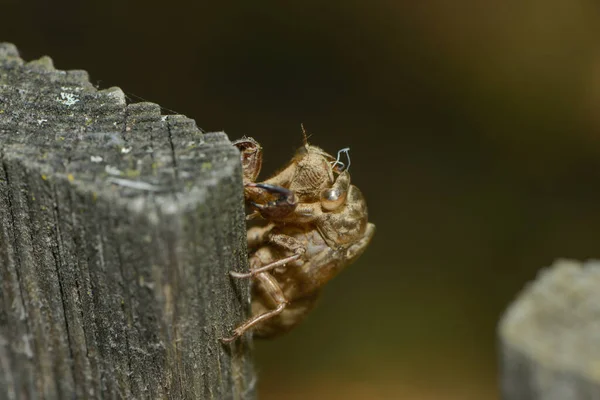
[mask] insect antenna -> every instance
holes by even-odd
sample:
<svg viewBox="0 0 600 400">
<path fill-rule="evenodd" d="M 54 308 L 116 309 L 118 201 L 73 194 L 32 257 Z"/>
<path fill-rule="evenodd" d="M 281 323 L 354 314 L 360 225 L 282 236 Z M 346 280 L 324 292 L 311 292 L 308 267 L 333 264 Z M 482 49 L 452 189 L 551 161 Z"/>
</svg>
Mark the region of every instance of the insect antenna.
<svg viewBox="0 0 600 400">
<path fill-rule="evenodd" d="M 306 148 L 308 145 L 308 138 L 312 136 L 312 134 L 308 135 L 303 123 L 301 123 L 301 128 L 303 135 L 303 144 Z"/>
</svg>

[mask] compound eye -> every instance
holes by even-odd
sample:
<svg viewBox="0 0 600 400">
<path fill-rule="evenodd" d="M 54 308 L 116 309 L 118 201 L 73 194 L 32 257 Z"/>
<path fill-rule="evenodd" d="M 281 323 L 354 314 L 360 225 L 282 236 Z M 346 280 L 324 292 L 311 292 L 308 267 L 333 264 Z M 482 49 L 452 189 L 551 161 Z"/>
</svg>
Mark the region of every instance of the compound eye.
<svg viewBox="0 0 600 400">
<path fill-rule="evenodd" d="M 321 204 L 323 208 L 327 211 L 332 211 L 338 208 L 343 205 L 346 199 L 347 192 L 343 191 L 339 188 L 329 188 L 322 191 L 321 196 Z"/>
</svg>

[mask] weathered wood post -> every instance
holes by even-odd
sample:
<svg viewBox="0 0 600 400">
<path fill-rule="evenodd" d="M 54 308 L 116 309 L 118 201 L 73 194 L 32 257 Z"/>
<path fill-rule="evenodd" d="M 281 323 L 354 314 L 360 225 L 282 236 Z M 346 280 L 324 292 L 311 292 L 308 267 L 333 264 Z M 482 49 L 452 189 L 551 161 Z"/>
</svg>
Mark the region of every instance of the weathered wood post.
<svg viewBox="0 0 600 400">
<path fill-rule="evenodd" d="M 600 400 L 600 262 L 592 261 L 581 264 L 575 261 L 559 260 L 550 268 L 542 271 L 536 281 L 529 285 L 507 311 L 500 324 L 501 389 L 503 400 Z"/>
<path fill-rule="evenodd" d="M 25 64 L 12 44 L 0 45 L 0 399 L 51 399 L 95 398 L 254 399 L 252 367 L 246 340 L 225 347 L 217 338 L 229 335 L 230 329 L 243 320 L 249 297 L 247 282 L 237 282 L 229 278 L 227 271 L 247 269 L 241 168 L 237 151 L 223 133 L 201 134 L 194 121 L 179 115 L 161 116 L 159 106 L 149 103 L 127 104 L 119 87 L 98 91 L 89 83 L 86 71 L 57 71 L 48 57 Z"/>
</svg>

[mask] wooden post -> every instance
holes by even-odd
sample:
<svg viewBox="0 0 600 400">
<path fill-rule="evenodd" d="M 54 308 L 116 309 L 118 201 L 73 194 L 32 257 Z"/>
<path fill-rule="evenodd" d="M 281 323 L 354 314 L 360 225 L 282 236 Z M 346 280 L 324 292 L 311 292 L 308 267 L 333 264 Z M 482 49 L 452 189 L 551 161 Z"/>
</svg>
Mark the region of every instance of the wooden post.
<svg viewBox="0 0 600 400">
<path fill-rule="evenodd" d="M 13 44 L 0 45 L 0 399 L 44 398 L 49 399 L 97 398 L 254 399 L 254 379 L 247 340 L 226 346 L 218 340 L 244 319 L 249 304 L 248 282 L 231 280 L 227 271 L 247 269 L 246 236 L 241 168 L 238 153 L 223 133 L 200 133 L 194 121 L 179 115 L 160 116 L 160 106 L 151 103 L 127 104 L 119 87 L 99 91 L 90 84 L 86 71 L 57 71 L 48 57 L 24 64 Z"/>
<path fill-rule="evenodd" d="M 536 281 L 529 285 L 507 311 L 500 324 L 501 387 L 503 400 L 600 400 L 600 261 L 591 261 L 582 264 L 574 261 L 559 260 L 550 268 L 542 271 Z"/>
</svg>

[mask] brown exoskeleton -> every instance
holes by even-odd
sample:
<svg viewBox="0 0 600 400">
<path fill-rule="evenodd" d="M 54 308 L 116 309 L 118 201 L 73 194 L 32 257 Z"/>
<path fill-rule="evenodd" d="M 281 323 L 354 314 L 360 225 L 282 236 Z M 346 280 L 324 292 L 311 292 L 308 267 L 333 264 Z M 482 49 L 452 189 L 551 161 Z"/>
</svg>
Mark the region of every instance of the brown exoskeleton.
<svg viewBox="0 0 600 400">
<path fill-rule="evenodd" d="M 246 201 L 255 212 L 248 217 L 261 215 L 264 220 L 262 225 L 248 228 L 248 237 L 250 273 L 230 272 L 232 277 L 253 279 L 252 294 L 252 317 L 235 329 L 231 337 L 221 339 L 225 342 L 230 342 L 252 329 L 258 337 L 274 336 L 286 332 L 301 322 L 314 305 L 323 285 L 360 256 L 374 235 L 375 226 L 368 222 L 366 203 L 359 189 L 350 183 L 348 167 L 332 156 L 315 146 L 309 145 L 305 135 L 303 145 L 284 169 L 262 183 L 255 182 L 262 165 L 262 148 L 253 138 L 242 138 L 233 143 L 240 150 L 243 167 Z"/>
</svg>

